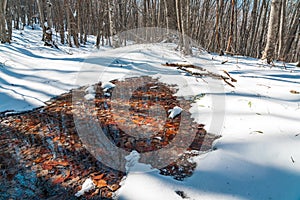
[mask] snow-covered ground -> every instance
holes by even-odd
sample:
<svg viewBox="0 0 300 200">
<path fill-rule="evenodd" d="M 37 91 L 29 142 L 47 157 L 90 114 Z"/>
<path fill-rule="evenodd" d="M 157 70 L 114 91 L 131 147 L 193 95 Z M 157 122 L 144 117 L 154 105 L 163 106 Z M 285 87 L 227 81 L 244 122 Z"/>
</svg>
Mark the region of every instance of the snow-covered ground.
<svg viewBox="0 0 300 200">
<path fill-rule="evenodd" d="M 12 44 L 0 44 L 0 112 L 9 110 L 18 111 L 28 110 L 42 105 L 50 98 L 82 85 L 91 84 L 100 81 L 107 83 L 111 80 L 134 76 L 149 75 L 157 78 L 161 81 L 170 84 L 177 84 L 179 89 L 176 95 L 196 99 L 190 111 L 197 122 L 205 124 L 208 131 L 223 136 L 214 143 L 215 150 L 194 158 L 197 163 L 197 167 L 192 177 L 179 181 L 158 174 L 157 170 L 151 170 L 145 165 L 146 173 L 130 171 L 118 193 L 120 199 L 138 200 L 151 199 L 183 199 L 174 191 L 183 191 L 189 199 L 252 199 L 300 199 L 300 93 L 300 69 L 291 64 L 275 63 L 277 65 L 271 68 L 257 59 L 241 57 L 222 57 L 198 52 L 194 57 L 185 57 L 174 50 L 174 44 L 142 44 L 129 46 L 116 49 L 103 48 L 97 49 L 93 47 L 93 39 L 84 47 L 78 49 L 62 46 L 59 50 L 43 46 L 41 40 L 41 30 L 28 30 L 14 32 Z M 200 66 L 212 72 L 217 72 L 225 76 L 224 70 L 237 80 L 234 88 L 221 81 L 205 77 L 201 78 L 196 78 L 176 69 L 160 65 L 167 62 L 172 63 L 176 62 L 190 63 Z M 220 63 L 229 60 L 224 64 Z"/>
</svg>

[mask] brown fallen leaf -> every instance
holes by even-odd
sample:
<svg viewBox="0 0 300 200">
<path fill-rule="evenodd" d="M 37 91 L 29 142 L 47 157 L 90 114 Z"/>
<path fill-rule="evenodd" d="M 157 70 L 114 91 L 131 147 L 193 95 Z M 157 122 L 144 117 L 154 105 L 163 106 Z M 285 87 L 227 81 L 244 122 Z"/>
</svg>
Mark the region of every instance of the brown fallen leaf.
<svg viewBox="0 0 300 200">
<path fill-rule="evenodd" d="M 117 184 L 113 184 L 113 185 L 108 186 L 109 189 L 114 192 L 115 191 L 121 187 Z"/>
<path fill-rule="evenodd" d="M 92 177 L 94 181 L 95 180 L 99 180 L 103 178 L 104 174 L 102 174 Z"/>
<path fill-rule="evenodd" d="M 65 173 L 65 177 L 64 175 L 65 180 L 69 178 L 71 174 L 70 170 L 66 170 Z"/>
<path fill-rule="evenodd" d="M 35 163 L 39 163 L 43 162 L 46 158 L 44 157 L 40 157 L 34 160 Z"/>
<path fill-rule="evenodd" d="M 65 178 L 61 175 L 60 174 L 57 178 L 52 181 L 53 184 L 59 184 L 63 182 L 64 182 Z"/>
<path fill-rule="evenodd" d="M 99 194 L 100 190 L 98 187 L 91 195 L 91 196 L 95 196 Z"/>
<path fill-rule="evenodd" d="M 60 136 L 57 136 L 53 138 L 53 142 L 55 142 L 59 140 L 60 140 Z"/>
<path fill-rule="evenodd" d="M 103 195 L 103 197 L 110 199 L 113 197 L 113 193 L 109 191 L 105 191 L 102 195 Z"/>
<path fill-rule="evenodd" d="M 164 134 L 168 135 L 172 135 L 177 134 L 177 131 L 169 129 L 165 131 L 167 132 Z"/>
<path fill-rule="evenodd" d="M 290 90 L 290 93 L 295 94 L 300 94 L 300 92 L 299 92 L 295 90 Z"/>
<path fill-rule="evenodd" d="M 107 182 L 106 181 L 102 179 L 103 180 L 94 181 L 96 186 L 96 187 L 100 188 L 105 187 L 107 186 Z"/>
<path fill-rule="evenodd" d="M 62 166 L 67 166 L 70 164 L 66 161 L 47 161 L 43 164 L 45 164 L 53 166 L 61 165 Z"/>
<path fill-rule="evenodd" d="M 45 163 L 43 163 L 42 166 L 43 170 L 52 170 L 53 168 L 53 166 L 51 165 L 49 165 Z"/>
</svg>

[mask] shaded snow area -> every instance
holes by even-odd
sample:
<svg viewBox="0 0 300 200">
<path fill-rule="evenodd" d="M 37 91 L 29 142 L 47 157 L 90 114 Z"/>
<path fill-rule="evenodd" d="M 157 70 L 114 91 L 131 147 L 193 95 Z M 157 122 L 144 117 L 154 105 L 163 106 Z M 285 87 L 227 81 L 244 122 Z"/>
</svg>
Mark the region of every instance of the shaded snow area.
<svg viewBox="0 0 300 200">
<path fill-rule="evenodd" d="M 140 162 L 138 153 L 133 151 L 127 159 L 127 175 L 122 182 L 122 186 L 117 192 L 117 198 L 127 200 L 179 200 L 184 198 L 194 200 L 228 199 L 232 200 L 283 199 L 300 199 L 300 69 L 293 64 L 285 64 L 278 62 L 272 67 L 257 59 L 241 57 L 219 56 L 195 51 L 194 56 L 184 56 L 174 49 L 176 45 L 167 43 L 161 44 L 141 44 L 113 49 L 101 47 L 100 50 L 94 48 L 92 40 L 85 46 L 78 49 L 61 46 L 60 49 L 44 47 L 41 41 L 41 30 L 27 30 L 14 32 L 12 44 L 0 44 L 0 112 L 7 111 L 12 112 L 29 110 L 36 107 L 43 106 L 45 101 L 53 97 L 83 85 L 91 85 L 100 81 L 105 84 L 101 85 L 103 93 L 118 87 L 109 81 L 139 76 L 150 76 L 170 85 L 178 85 L 176 96 L 195 101 L 189 111 L 197 123 L 204 124 L 206 131 L 223 136 L 214 143 L 214 150 L 193 158 L 197 165 L 193 175 L 181 181 L 177 181 L 172 178 L 160 175 L 158 171 Z M 216 80 L 207 76 L 195 77 L 175 67 L 161 66 L 165 63 L 188 63 L 225 76 L 226 72 L 238 82 L 231 83 L 236 87 L 232 87 L 221 80 Z M 85 99 L 90 100 L 95 98 L 95 88 L 87 87 Z M 169 118 L 175 118 L 181 111 L 180 105 L 174 105 Z M 92 187 L 92 183 L 86 183 L 87 188 Z M 80 191 L 77 196 L 84 195 L 84 191 Z"/>
</svg>

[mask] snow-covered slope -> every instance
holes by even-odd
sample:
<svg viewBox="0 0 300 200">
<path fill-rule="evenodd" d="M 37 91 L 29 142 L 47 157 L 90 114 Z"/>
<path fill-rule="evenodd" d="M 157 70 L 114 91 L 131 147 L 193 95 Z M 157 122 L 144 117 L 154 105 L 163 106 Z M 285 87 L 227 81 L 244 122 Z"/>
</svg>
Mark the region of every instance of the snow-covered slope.
<svg viewBox="0 0 300 200">
<path fill-rule="evenodd" d="M 190 112 L 197 122 L 205 124 L 205 128 L 210 132 L 222 135 L 214 145 L 215 151 L 196 157 L 197 167 L 192 177 L 179 181 L 159 175 L 156 170 L 143 173 L 130 171 L 118 193 L 120 199 L 140 200 L 149 199 L 183 199 L 174 191 L 182 191 L 190 199 L 286 199 L 300 199 L 300 93 L 300 69 L 291 64 L 284 67 L 282 63 L 276 63 L 276 66 L 271 68 L 256 59 L 240 57 L 222 57 L 198 52 L 195 57 L 184 57 L 178 52 L 174 51 L 174 44 L 141 44 L 114 49 L 102 48 L 98 50 L 94 48 L 92 43 L 79 49 L 61 46 L 60 50 L 44 47 L 40 39 L 41 31 L 27 29 L 21 32 L 15 32 L 12 44 L 0 44 L 0 111 L 10 110 L 21 111 L 44 105 L 44 101 L 77 86 L 94 83 L 100 80 L 105 83 L 113 79 L 133 76 L 150 75 L 169 84 L 177 84 L 179 89 L 176 95 L 196 99 Z M 221 81 L 205 77 L 201 78 L 196 78 L 174 68 L 167 67 L 160 65 L 167 62 L 172 63 L 182 62 L 198 65 L 212 72 L 216 72 L 225 75 L 224 70 L 237 80 L 234 88 Z M 220 63 L 228 59 L 224 65 Z"/>
<path fill-rule="evenodd" d="M 11 110 L 22 111 L 31 109 L 45 104 L 43 102 L 68 90 L 75 87 L 76 76 L 85 57 L 95 50 L 93 47 L 92 40 L 84 47 L 79 49 L 60 46 L 60 50 L 43 46 L 44 42 L 41 41 L 42 33 L 40 30 L 32 30 L 27 27 L 22 31 L 13 31 L 13 40 L 11 45 L 5 44 L 0 44 L 0 96 L 1 102 L 0 107 L 0 111 Z"/>
</svg>

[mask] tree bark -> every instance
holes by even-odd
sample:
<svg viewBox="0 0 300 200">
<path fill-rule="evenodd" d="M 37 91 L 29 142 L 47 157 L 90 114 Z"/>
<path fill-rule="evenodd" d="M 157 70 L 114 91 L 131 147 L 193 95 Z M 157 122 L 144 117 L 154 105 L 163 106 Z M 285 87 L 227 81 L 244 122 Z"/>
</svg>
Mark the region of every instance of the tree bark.
<svg viewBox="0 0 300 200">
<path fill-rule="evenodd" d="M 266 59 L 268 64 L 269 64 L 275 59 L 274 57 L 276 41 L 276 37 L 278 30 L 278 21 L 280 9 L 280 0 L 272 0 L 268 28 L 267 41 L 265 49 L 263 54 L 262 59 Z"/>
<path fill-rule="evenodd" d="M 189 18 L 190 12 L 189 7 L 190 9 L 190 0 L 184 0 L 186 1 L 182 1 L 182 10 L 186 9 L 185 10 L 185 16 L 186 14 L 185 18 L 182 11 L 181 14 L 181 20 L 182 34 L 184 51 L 182 52 L 186 55 L 191 55 L 192 53 L 192 51 L 190 47 L 189 31 L 190 29 L 190 22 Z"/>
<path fill-rule="evenodd" d="M 52 7 L 52 3 L 48 0 L 46 4 L 47 10 L 47 27 L 45 27 L 46 29 L 44 36 L 45 38 L 44 37 L 45 44 L 43 45 L 47 46 L 51 46 L 51 47 L 53 46 L 52 35 L 52 28 L 53 26 L 51 9 Z"/>
<path fill-rule="evenodd" d="M 49 28 L 52 28 L 53 27 L 52 16 L 52 9 L 51 11 L 52 7 L 52 4 L 50 0 L 48 0 L 47 3 L 47 23 Z"/>
<path fill-rule="evenodd" d="M 279 42 L 278 53 L 278 57 L 280 60 L 284 60 L 283 55 L 283 49 L 285 41 L 285 31 L 286 15 L 286 0 L 282 0 L 281 5 L 280 23 L 279 28 Z"/>
<path fill-rule="evenodd" d="M 162 0 L 164 1 L 164 5 L 165 9 L 164 8 L 165 15 L 165 19 L 166 23 L 167 35 L 169 32 L 169 27 L 170 29 L 169 24 L 169 16 L 167 4 L 167 0 Z"/>
<path fill-rule="evenodd" d="M 46 28 L 44 24 L 45 23 L 44 14 L 43 4 L 41 0 L 36 0 L 39 12 L 40 26 L 42 27 L 43 31 L 42 41 L 44 41 L 45 36 Z"/>
<path fill-rule="evenodd" d="M 6 12 L 7 0 L 2 0 L 4 1 L 0 1 L 0 42 L 3 43 L 9 42 L 9 39 L 7 34 L 6 23 Z"/>
<path fill-rule="evenodd" d="M 261 58 L 262 57 L 263 49 L 263 40 L 265 33 L 265 28 L 266 24 L 267 14 L 268 3 L 266 3 L 266 0 L 263 0 L 262 5 L 262 7 L 263 13 L 261 22 L 260 31 L 258 45 L 257 50 L 258 58 Z"/>
<path fill-rule="evenodd" d="M 251 16 L 251 25 L 249 30 L 250 34 L 250 38 L 248 52 L 247 50 L 246 54 L 249 55 L 253 52 L 253 48 L 255 41 L 254 43 L 255 38 L 256 40 L 255 31 L 257 16 L 257 12 L 258 0 L 254 0 L 253 5 Z"/>
<path fill-rule="evenodd" d="M 296 35 L 300 20 L 300 1 L 298 1 L 298 2 L 295 9 L 295 13 L 292 18 L 293 20 L 287 36 L 287 39 L 284 52 L 284 53 L 285 58 L 289 53 L 291 49 L 292 45 L 293 42 L 296 36 Z"/>
<path fill-rule="evenodd" d="M 235 5 L 235 0 L 231 0 L 231 10 L 230 25 L 230 34 L 228 40 L 226 51 L 227 52 L 231 53 L 232 51 L 232 47 L 234 27 L 234 21 Z"/>
<path fill-rule="evenodd" d="M 220 43 L 220 37 L 219 18 L 220 18 L 219 11 L 220 7 L 219 4 L 219 0 L 216 0 L 216 15 L 215 19 L 216 17 L 215 26 L 215 34 L 216 46 L 216 50 L 221 52 Z"/>
<path fill-rule="evenodd" d="M 66 0 L 64 1 L 65 5 L 66 12 L 67 24 L 67 32 L 68 30 L 67 40 L 69 47 L 72 47 L 73 46 L 71 40 L 71 21 L 70 17 L 69 4 L 69 0 Z"/>
<path fill-rule="evenodd" d="M 110 42 L 111 40 L 110 46 L 114 47 L 115 49 L 116 45 L 116 42 L 114 38 L 115 32 L 115 25 L 113 19 L 113 5 L 111 5 L 111 0 L 108 0 L 107 3 L 108 13 L 109 29 L 109 37 L 111 38 Z"/>
<path fill-rule="evenodd" d="M 181 52 L 183 45 L 182 29 L 181 25 L 182 25 L 181 23 L 180 4 L 179 0 L 175 0 L 176 12 L 177 23 L 177 27 L 179 34 L 179 43 L 177 49 L 178 47 Z"/>
</svg>

